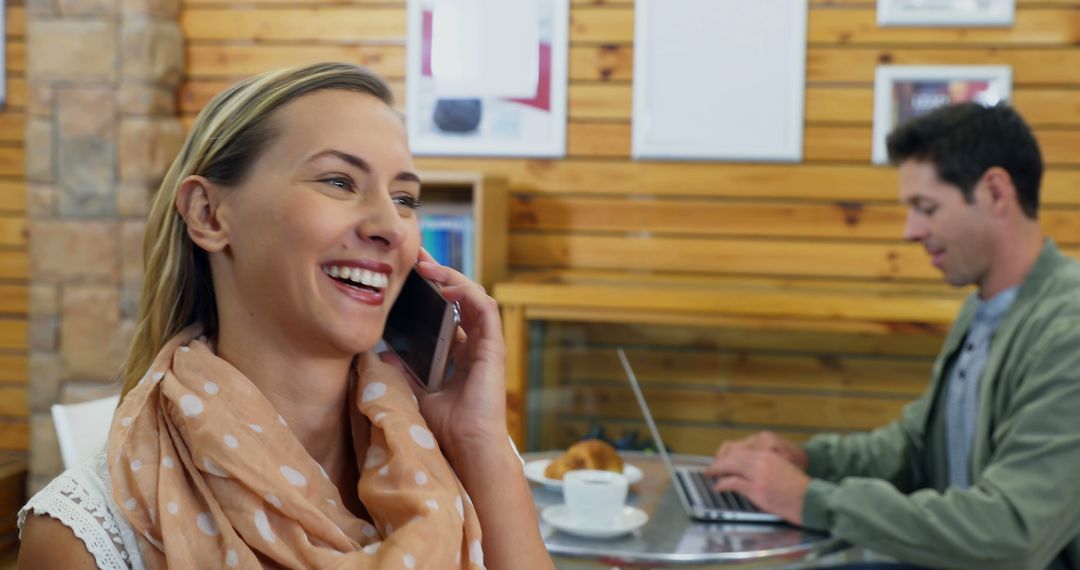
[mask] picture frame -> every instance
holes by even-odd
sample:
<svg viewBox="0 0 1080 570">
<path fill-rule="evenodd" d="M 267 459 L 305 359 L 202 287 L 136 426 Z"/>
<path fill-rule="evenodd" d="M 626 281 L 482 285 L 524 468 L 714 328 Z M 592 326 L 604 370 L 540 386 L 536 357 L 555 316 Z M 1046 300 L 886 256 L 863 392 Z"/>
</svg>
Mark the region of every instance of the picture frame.
<svg viewBox="0 0 1080 570">
<path fill-rule="evenodd" d="M 796 0 L 637 0 L 635 7 L 632 142 L 632 154 L 634 159 L 797 162 L 802 160 L 807 26 L 807 2 Z"/>
<path fill-rule="evenodd" d="M 888 163 L 886 137 L 897 125 L 940 106 L 967 101 L 974 101 L 988 106 L 1011 99 L 1012 71 L 1010 66 L 990 65 L 965 66 L 951 65 L 919 66 L 890 65 L 878 67 L 875 75 L 872 160 L 875 165 Z"/>
<path fill-rule="evenodd" d="M 466 156 L 559 158 L 566 155 L 567 75 L 569 0 L 507 0 L 495 3 L 478 0 L 409 0 L 407 10 L 406 91 L 405 112 L 411 152 L 419 156 Z"/>
<path fill-rule="evenodd" d="M 946 26 L 951 27 L 991 27 L 1012 25 L 1015 20 L 1015 0 L 877 0 L 877 20 L 879 26 L 886 27 Z"/>
</svg>

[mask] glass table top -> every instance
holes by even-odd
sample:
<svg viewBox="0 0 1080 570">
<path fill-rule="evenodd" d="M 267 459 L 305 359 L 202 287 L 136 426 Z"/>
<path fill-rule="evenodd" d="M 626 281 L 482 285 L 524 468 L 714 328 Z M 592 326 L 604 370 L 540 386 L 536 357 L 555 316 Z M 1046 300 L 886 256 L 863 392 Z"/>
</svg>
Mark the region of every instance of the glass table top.
<svg viewBox="0 0 1080 570">
<path fill-rule="evenodd" d="M 688 517 L 671 485 L 670 477 L 658 456 L 634 452 L 620 452 L 625 462 L 641 469 L 644 478 L 631 486 L 627 504 L 644 510 L 650 518 L 640 529 L 619 537 L 603 539 L 579 537 L 559 530 L 540 520 L 541 533 L 552 556 L 592 560 L 609 567 L 663 567 L 729 564 L 755 566 L 764 561 L 770 561 L 769 567 L 782 567 L 790 563 L 811 560 L 836 552 L 846 547 L 843 542 L 825 535 L 784 524 L 698 522 Z M 562 489 L 531 483 L 538 514 L 546 507 L 563 503 Z M 709 457 L 675 454 L 672 458 L 677 465 L 708 465 Z M 561 452 L 535 452 L 524 454 L 526 462 L 556 458 Z"/>
</svg>

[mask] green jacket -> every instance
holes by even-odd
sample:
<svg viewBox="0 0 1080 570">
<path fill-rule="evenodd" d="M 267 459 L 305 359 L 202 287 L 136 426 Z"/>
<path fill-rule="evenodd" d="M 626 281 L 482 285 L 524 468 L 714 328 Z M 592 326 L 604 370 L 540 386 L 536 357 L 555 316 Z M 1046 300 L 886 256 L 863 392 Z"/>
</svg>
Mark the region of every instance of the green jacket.
<svg viewBox="0 0 1080 570">
<path fill-rule="evenodd" d="M 941 402 L 946 371 L 969 326 L 975 305 L 972 298 L 964 305 L 935 363 L 929 391 L 904 409 L 901 419 L 867 433 L 817 436 L 804 445 L 809 457 L 808 473 L 814 478 L 806 494 L 803 511 L 804 525 L 908 562 L 937 568 L 1022 570 L 1080 569 L 1080 264 L 1063 255 L 1049 239 L 994 336 L 980 386 L 978 424 L 972 458 L 973 485 L 968 489 L 949 488 Z"/>
</svg>

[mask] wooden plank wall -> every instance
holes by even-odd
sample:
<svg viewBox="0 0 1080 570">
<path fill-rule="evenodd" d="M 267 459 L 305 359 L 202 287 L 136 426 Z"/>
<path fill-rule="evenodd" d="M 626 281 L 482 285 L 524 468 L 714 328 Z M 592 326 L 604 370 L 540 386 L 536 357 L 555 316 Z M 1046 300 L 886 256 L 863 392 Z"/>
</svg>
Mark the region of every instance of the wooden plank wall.
<svg viewBox="0 0 1080 570">
<path fill-rule="evenodd" d="M 629 159 L 633 58 L 633 0 L 572 0 L 569 75 L 568 157 L 563 160 L 422 158 L 421 168 L 479 170 L 507 175 L 515 195 L 511 208 L 510 262 L 515 270 L 565 268 L 594 271 L 666 272 L 706 279 L 721 273 L 785 279 L 793 276 L 879 282 L 937 283 L 939 279 L 920 247 L 899 241 L 904 212 L 895 202 L 895 171 L 870 165 L 873 76 L 877 64 L 1010 64 L 1014 73 L 1014 104 L 1033 124 L 1049 165 L 1044 191 L 1044 221 L 1051 234 L 1075 254 L 1080 248 L 1080 0 L 1018 0 L 1016 25 L 1006 29 L 878 29 L 873 0 L 810 0 L 804 162 L 798 165 L 638 162 Z M 627 343 L 673 446 L 683 451 L 710 452 L 718 439 L 768 426 L 800 439 L 822 429 L 862 429 L 883 423 L 924 387 L 938 337 L 883 338 L 859 333 L 824 335 L 803 331 L 704 329 L 644 329 L 637 326 L 550 324 L 535 363 L 547 391 L 542 399 L 544 446 L 560 446 L 580 435 L 592 417 L 599 417 L 616 431 L 635 424 L 637 415 L 610 347 Z M 188 73 L 180 95 L 185 120 L 190 120 L 212 94 L 238 78 L 275 67 L 324 60 L 346 60 L 366 64 L 388 77 L 401 99 L 405 80 L 405 0 L 185 0 L 181 22 L 188 41 Z"/>
<path fill-rule="evenodd" d="M 26 191 L 23 179 L 23 165 L 27 91 L 25 80 L 25 3 L 21 0 L 7 1 L 5 10 L 6 30 L 6 100 L 0 112 L 0 455 L 24 455 L 28 447 L 27 365 L 28 293 L 27 223 Z"/>
</svg>

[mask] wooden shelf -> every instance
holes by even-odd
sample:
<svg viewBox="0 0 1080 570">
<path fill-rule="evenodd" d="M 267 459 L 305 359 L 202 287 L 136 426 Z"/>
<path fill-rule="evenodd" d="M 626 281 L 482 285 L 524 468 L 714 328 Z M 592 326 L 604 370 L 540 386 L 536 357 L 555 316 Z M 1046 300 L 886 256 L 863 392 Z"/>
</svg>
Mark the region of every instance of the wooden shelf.
<svg viewBox="0 0 1080 570">
<path fill-rule="evenodd" d="M 505 277 L 507 270 L 508 240 L 508 210 L 507 183 L 505 179 L 476 172 L 442 171 L 423 171 L 419 173 L 422 181 L 422 204 L 421 215 L 459 206 L 471 214 L 474 225 L 474 240 L 475 280 L 489 291 L 493 290 L 494 285 Z"/>
</svg>

